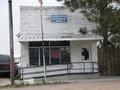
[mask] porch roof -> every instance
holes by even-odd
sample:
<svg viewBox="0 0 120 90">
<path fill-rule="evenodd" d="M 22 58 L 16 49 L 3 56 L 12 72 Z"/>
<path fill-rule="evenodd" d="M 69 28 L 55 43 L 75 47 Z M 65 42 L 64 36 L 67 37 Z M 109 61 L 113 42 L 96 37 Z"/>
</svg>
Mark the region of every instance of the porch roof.
<svg viewBox="0 0 120 90">
<path fill-rule="evenodd" d="M 103 37 L 96 35 L 84 35 L 77 33 L 44 33 L 44 41 L 77 41 L 92 40 L 96 40 L 96 41 L 104 39 L 103 38 Z M 42 41 L 42 34 L 40 33 L 20 33 L 18 34 L 17 35 L 17 36 L 20 42 L 24 42 L 35 41 Z"/>
</svg>

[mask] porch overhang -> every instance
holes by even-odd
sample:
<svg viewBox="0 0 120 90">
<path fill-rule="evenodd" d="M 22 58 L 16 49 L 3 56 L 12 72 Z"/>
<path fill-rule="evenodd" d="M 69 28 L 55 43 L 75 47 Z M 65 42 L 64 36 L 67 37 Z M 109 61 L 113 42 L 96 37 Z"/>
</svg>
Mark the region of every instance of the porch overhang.
<svg viewBox="0 0 120 90">
<path fill-rule="evenodd" d="M 96 35 L 92 35 L 90 34 L 84 35 L 77 33 L 45 33 L 43 34 L 44 36 L 44 41 L 89 41 L 90 40 L 95 41 L 99 41 L 103 39 L 103 37 Z M 42 41 L 42 34 L 41 33 L 19 33 L 17 36 L 19 40 L 19 42 L 23 42 L 38 41 Z"/>
</svg>

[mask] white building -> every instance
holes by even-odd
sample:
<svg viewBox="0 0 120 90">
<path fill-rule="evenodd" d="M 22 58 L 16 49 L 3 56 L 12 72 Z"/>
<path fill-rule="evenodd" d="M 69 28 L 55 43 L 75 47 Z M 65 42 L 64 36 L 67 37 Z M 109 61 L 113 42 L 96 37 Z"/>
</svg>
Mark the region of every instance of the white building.
<svg viewBox="0 0 120 90">
<path fill-rule="evenodd" d="M 73 73 L 93 73 L 98 72 L 97 68 L 98 68 L 97 64 L 98 60 L 97 55 L 97 41 L 102 40 L 102 36 L 92 35 L 91 30 L 95 28 L 95 24 L 88 22 L 85 18 L 80 12 L 80 10 L 74 11 L 76 12 L 71 12 L 68 8 L 64 7 L 43 7 L 42 10 L 42 14 L 44 41 L 44 45 L 46 65 L 47 76 L 55 75 L 59 75 Z M 43 75 L 43 64 L 42 43 L 41 24 L 40 7 L 32 7 L 28 6 L 26 7 L 22 7 L 20 8 L 21 14 L 21 30 L 19 34 L 18 35 L 19 42 L 21 43 L 21 61 L 23 69 L 22 70 L 22 76 L 25 80 L 25 78 L 29 78 L 42 77 Z M 81 27 L 85 27 L 89 30 L 89 34 L 83 35 L 78 32 Z"/>
</svg>

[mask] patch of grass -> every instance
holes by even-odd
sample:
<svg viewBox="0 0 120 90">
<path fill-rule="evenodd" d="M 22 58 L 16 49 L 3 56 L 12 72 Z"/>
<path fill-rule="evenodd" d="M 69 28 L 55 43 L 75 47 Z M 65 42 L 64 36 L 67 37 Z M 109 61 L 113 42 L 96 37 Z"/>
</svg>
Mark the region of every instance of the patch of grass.
<svg viewBox="0 0 120 90">
<path fill-rule="evenodd" d="M 16 74 L 15 76 L 15 80 L 20 80 L 21 79 L 20 76 L 21 78 L 20 74 Z"/>
<path fill-rule="evenodd" d="M 46 82 L 43 80 L 41 80 L 34 83 L 35 84 L 23 83 L 24 82 L 19 83 L 15 83 L 14 86 L 8 85 L 0 87 L 0 89 L 3 88 L 19 88 L 31 86 L 38 86 L 42 85 L 40 86 L 45 85 L 58 85 L 65 84 L 69 84 L 71 82 L 64 82 L 60 81 L 50 82 Z"/>
<path fill-rule="evenodd" d="M 16 88 L 29 86 L 29 84 L 27 82 L 26 84 L 24 83 L 17 84 L 17 83 L 12 87 Z"/>
</svg>

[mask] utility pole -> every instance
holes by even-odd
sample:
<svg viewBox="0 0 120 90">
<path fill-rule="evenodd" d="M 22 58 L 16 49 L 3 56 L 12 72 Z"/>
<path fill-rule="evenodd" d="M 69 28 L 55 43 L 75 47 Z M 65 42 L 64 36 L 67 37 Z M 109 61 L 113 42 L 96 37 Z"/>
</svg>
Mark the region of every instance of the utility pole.
<svg viewBox="0 0 120 90">
<path fill-rule="evenodd" d="M 13 24 L 12 11 L 12 0 L 8 0 L 8 4 L 9 8 L 8 6 L 9 10 L 9 33 L 10 47 L 10 73 L 11 85 L 14 85 L 14 77 L 15 79 L 14 72 L 14 48 L 13 41 L 14 43 L 13 38 Z"/>
<path fill-rule="evenodd" d="M 43 59 L 44 71 L 44 80 L 46 83 L 46 66 L 45 55 L 44 42 L 44 35 L 43 28 L 43 24 L 42 11 L 42 4 L 43 4 L 42 0 L 39 0 L 40 4 L 40 14 L 41 24 L 41 28 L 42 40 L 42 47 Z"/>
</svg>

